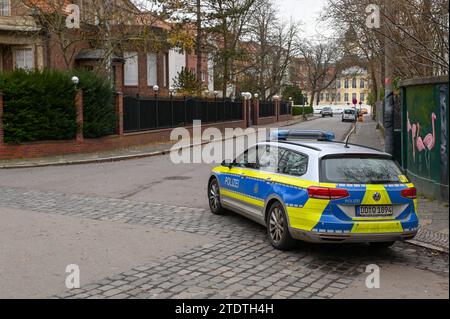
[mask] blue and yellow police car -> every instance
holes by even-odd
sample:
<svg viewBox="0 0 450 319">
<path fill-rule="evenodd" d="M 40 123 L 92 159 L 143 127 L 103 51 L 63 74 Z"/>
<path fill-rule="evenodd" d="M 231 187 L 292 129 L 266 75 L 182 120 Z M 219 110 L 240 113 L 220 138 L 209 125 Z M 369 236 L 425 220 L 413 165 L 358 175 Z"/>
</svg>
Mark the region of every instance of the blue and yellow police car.
<svg viewBox="0 0 450 319">
<path fill-rule="evenodd" d="M 228 210 L 234 211 L 267 227 L 267 231 L 270 242 L 276 249 L 285 250 L 291 248 L 296 240 L 320 243 L 365 242 L 380 247 L 388 247 L 398 240 L 411 239 L 416 235 L 418 228 L 416 189 L 389 154 L 370 148 L 347 143 L 334 141 L 334 134 L 329 132 L 288 130 L 279 130 L 276 135 L 276 139 L 270 138 L 251 147 L 233 161 L 224 161 L 221 166 L 214 168 L 208 183 L 208 198 L 211 211 L 215 214 L 221 214 Z"/>
</svg>

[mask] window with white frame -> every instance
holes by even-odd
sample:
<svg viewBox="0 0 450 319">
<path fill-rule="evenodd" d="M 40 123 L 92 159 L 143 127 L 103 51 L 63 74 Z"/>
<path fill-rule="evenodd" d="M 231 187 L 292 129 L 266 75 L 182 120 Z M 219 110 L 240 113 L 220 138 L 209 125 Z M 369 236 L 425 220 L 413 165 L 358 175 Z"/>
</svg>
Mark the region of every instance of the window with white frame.
<svg viewBox="0 0 450 319">
<path fill-rule="evenodd" d="M 0 16 L 10 16 L 11 14 L 11 7 L 10 0 L 0 0 Z"/>
<path fill-rule="evenodd" d="M 14 50 L 14 56 L 15 68 L 18 69 L 30 70 L 34 69 L 34 59 L 33 52 L 32 48 L 20 48 Z"/>
<path fill-rule="evenodd" d="M 148 53 L 147 56 L 147 84 L 148 86 L 152 86 L 157 85 L 157 55 L 154 53 Z"/>
<path fill-rule="evenodd" d="M 138 84 L 138 57 L 137 52 L 125 52 L 124 55 L 125 62 L 124 69 L 124 85 L 127 86 L 137 86 Z"/>
</svg>

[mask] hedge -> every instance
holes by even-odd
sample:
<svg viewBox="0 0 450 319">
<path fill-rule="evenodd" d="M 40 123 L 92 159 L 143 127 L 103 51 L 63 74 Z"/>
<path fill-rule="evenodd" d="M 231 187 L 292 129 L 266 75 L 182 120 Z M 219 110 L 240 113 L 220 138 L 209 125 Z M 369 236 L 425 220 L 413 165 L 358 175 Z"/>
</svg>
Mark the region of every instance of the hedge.
<svg viewBox="0 0 450 319">
<path fill-rule="evenodd" d="M 96 138 L 115 133 L 116 122 L 117 118 L 115 108 L 114 90 L 109 80 L 90 71 L 84 71 L 76 70 L 70 74 L 80 77 L 79 88 L 83 89 L 83 99 L 84 103 L 83 116 L 84 117 L 83 132 L 85 138 Z"/>
<path fill-rule="evenodd" d="M 53 70 L 33 71 L 16 70 L 8 73 L 0 73 L 0 90 L 3 94 L 4 102 L 4 137 L 6 143 L 17 143 L 47 140 L 65 140 L 74 139 L 77 131 L 76 114 L 74 99 L 76 89 L 70 78 L 75 74 L 80 77 L 79 87 L 84 90 L 84 137 L 98 137 L 111 134 L 115 126 L 115 110 L 113 102 L 113 90 L 108 80 L 88 71 L 57 71 Z"/>
<path fill-rule="evenodd" d="M 303 115 L 303 107 L 295 106 L 292 108 L 292 112 L 293 116 Z M 313 112 L 313 107 L 307 106 L 306 108 L 305 106 L 304 114 L 312 114 Z"/>
<path fill-rule="evenodd" d="M 74 85 L 64 73 L 55 71 L 33 71 L 29 72 L 21 70 L 17 70 L 13 72 L 0 74 L 0 90 L 3 94 L 4 102 L 4 119 L 3 117 L 5 143 L 18 143 L 27 141 L 71 139 L 75 137 L 77 129 L 76 114 L 73 96 L 75 92 Z"/>
</svg>

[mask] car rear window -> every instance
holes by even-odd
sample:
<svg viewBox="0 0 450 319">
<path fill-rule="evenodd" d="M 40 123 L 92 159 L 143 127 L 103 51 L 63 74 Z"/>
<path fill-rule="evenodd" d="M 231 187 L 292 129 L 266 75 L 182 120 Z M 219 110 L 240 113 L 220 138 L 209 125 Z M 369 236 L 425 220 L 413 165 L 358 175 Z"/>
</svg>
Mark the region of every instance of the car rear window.
<svg viewBox="0 0 450 319">
<path fill-rule="evenodd" d="M 397 164 L 391 159 L 379 157 L 355 156 L 346 156 L 340 157 L 326 158 L 321 160 L 321 175 L 320 180 L 323 182 L 333 183 L 368 184 L 378 184 L 401 183 L 401 177 L 403 174 Z"/>
<path fill-rule="evenodd" d="M 344 113 L 347 114 L 354 114 L 354 110 L 345 110 Z"/>
</svg>

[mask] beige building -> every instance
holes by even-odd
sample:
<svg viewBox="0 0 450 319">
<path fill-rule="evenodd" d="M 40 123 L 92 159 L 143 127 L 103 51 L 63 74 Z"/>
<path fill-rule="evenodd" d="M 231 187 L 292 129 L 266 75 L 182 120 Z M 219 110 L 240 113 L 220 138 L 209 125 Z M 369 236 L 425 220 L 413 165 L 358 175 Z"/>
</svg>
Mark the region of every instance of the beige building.
<svg viewBox="0 0 450 319">
<path fill-rule="evenodd" d="M 318 96 L 320 104 L 347 105 L 348 103 L 352 104 L 353 99 L 357 99 L 357 103 L 361 102 L 364 104 L 368 104 L 368 97 L 370 90 L 370 83 L 367 71 L 360 68 L 354 67 L 342 71 L 341 74 L 331 86 L 322 92 Z"/>
</svg>

